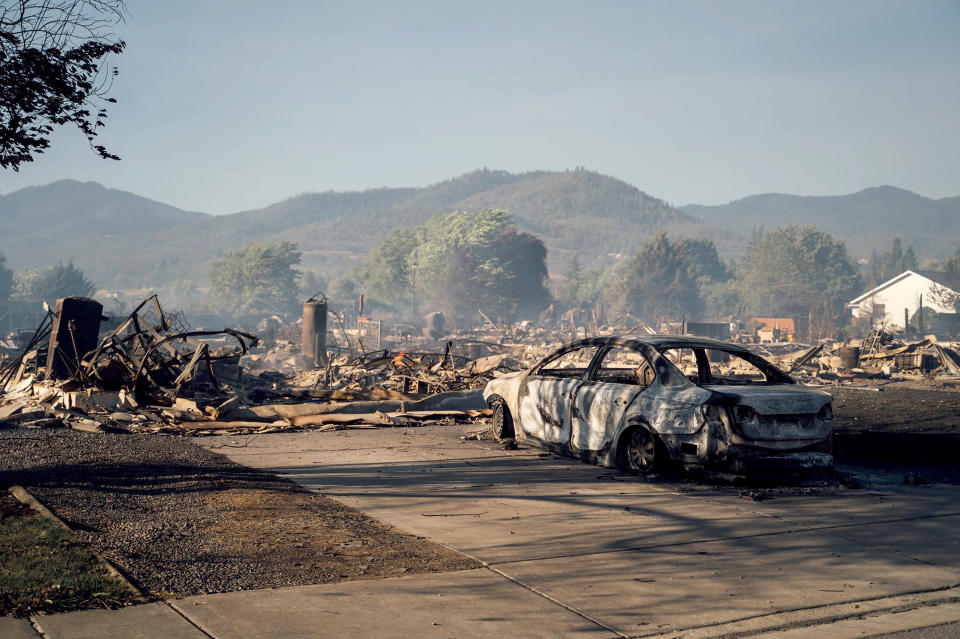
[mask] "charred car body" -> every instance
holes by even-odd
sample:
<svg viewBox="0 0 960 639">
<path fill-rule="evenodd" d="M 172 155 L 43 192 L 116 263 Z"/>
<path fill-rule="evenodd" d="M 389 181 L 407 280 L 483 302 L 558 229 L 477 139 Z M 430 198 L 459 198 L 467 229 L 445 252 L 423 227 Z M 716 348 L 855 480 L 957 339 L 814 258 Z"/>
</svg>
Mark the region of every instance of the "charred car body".
<svg viewBox="0 0 960 639">
<path fill-rule="evenodd" d="M 486 386 L 483 399 L 493 408 L 494 433 L 500 438 L 511 437 L 531 441 L 547 449 L 595 463 L 646 474 L 671 461 L 690 467 L 703 467 L 736 472 L 832 467 L 832 396 L 801 385 L 761 357 L 738 345 L 708 339 L 672 336 L 637 337 L 602 337 L 576 341 L 559 349 L 531 369 L 498 377 Z"/>
</svg>

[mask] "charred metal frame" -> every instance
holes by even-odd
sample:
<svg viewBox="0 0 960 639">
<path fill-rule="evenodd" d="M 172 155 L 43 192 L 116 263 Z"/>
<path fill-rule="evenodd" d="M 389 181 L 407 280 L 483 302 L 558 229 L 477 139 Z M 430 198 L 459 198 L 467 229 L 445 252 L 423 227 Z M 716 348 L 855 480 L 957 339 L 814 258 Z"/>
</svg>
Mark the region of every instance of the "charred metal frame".
<svg viewBox="0 0 960 639">
<path fill-rule="evenodd" d="M 624 443 L 636 428 L 647 428 L 669 452 L 670 459 L 691 466 L 716 466 L 738 471 L 766 465 L 804 467 L 831 465 L 830 435 L 833 426 L 829 395 L 800 385 L 788 375 L 759 356 L 739 346 L 717 340 L 672 336 L 647 336 L 635 338 L 598 337 L 572 342 L 551 354 L 527 371 L 499 378 L 489 384 L 483 395 L 490 406 L 501 400 L 511 409 L 517 437 L 531 440 L 549 450 L 607 466 L 620 466 Z M 652 384 L 617 393 L 602 387 L 617 385 L 598 381 L 593 377 L 608 351 L 619 346 L 641 353 L 656 372 Z M 726 387 L 713 383 L 708 364 L 704 370 L 704 349 L 726 351 L 760 368 L 768 382 Z M 784 439 L 765 441 L 742 430 L 735 410 L 739 405 L 762 400 L 770 409 L 772 421 L 782 421 Z M 585 347 L 597 347 L 588 366 L 571 378 L 537 376 L 543 366 L 573 350 Z M 693 349 L 698 365 L 697 381 L 692 381 L 661 353 L 672 348 Z M 547 380 L 543 397 L 532 397 L 529 384 L 545 385 L 539 380 Z M 793 430 L 803 430 L 804 416 L 817 424 L 796 437 L 789 437 Z M 557 406 L 558 414 L 546 419 L 542 403 Z M 750 396 L 744 388 L 766 389 L 766 397 Z M 599 399 L 603 405 L 596 416 L 593 404 Z M 537 428 L 524 428 L 525 419 L 536 423 Z M 609 422 L 597 426 L 598 417 Z M 594 393 L 581 401 L 582 393 Z M 603 431 L 599 439 L 593 429 Z"/>
<path fill-rule="evenodd" d="M 83 365 L 103 387 L 118 386 L 117 379 L 106 372 L 113 361 L 117 362 L 126 371 L 119 384 L 132 387 L 138 400 L 146 398 L 152 391 L 169 400 L 176 399 L 185 383 L 193 379 L 201 364 L 205 367 L 215 388 L 219 392 L 219 384 L 214 373 L 214 362 L 229 359 L 237 359 L 258 343 L 258 338 L 252 334 L 232 329 L 216 331 L 189 331 L 179 314 L 164 313 L 156 295 L 152 295 L 139 304 L 118 327 L 105 336 L 98 347 L 84 360 Z M 194 338 L 228 336 L 236 340 L 237 347 L 225 353 L 211 353 L 208 343 Z M 184 351 L 177 347 L 178 342 L 192 347 Z"/>
</svg>

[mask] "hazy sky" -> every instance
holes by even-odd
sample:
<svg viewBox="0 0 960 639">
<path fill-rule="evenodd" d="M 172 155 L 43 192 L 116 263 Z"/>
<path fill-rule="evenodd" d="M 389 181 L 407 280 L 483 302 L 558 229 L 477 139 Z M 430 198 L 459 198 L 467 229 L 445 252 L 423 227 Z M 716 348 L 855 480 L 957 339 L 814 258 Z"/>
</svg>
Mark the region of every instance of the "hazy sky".
<svg viewBox="0 0 960 639">
<path fill-rule="evenodd" d="M 838 194 L 887 183 L 933 197 L 960 195 L 960 1 L 608 2 L 383 2 L 130 0 L 130 21 L 119 29 L 129 48 L 116 60 L 119 70 L 108 125 L 99 140 L 124 160 L 99 161 L 76 129 L 58 133 L 50 150 L 18 173 L 0 170 L 0 192 L 66 178 L 93 180 L 192 210 L 221 213 L 260 207 L 304 191 L 351 190 L 382 186 L 423 186 L 482 167 L 515 171 L 585 167 L 620 178 L 674 204 L 724 202 L 758 192 Z"/>
</svg>

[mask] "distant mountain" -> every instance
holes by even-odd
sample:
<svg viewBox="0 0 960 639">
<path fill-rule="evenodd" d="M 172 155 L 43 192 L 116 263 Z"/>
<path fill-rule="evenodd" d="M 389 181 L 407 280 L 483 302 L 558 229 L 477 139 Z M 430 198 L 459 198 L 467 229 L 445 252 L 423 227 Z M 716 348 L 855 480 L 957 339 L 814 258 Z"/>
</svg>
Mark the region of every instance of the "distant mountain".
<svg viewBox="0 0 960 639">
<path fill-rule="evenodd" d="M 171 209 L 152 213 L 158 218 L 152 227 L 142 224 L 145 199 L 129 200 L 131 222 L 122 228 L 115 218 L 125 210 L 113 199 L 99 204 L 95 198 L 75 199 L 76 207 L 59 204 L 48 209 L 48 201 L 59 203 L 61 199 L 46 195 L 49 190 L 58 190 L 63 183 L 22 190 L 0 199 L 0 220 L 8 217 L 7 199 L 18 203 L 16 211 L 44 208 L 44 220 L 71 215 L 82 228 L 86 219 L 91 227 L 71 240 L 71 233 L 63 232 L 63 243 L 47 246 L 35 241 L 29 255 L 16 246 L 24 236 L 43 238 L 44 226 L 17 225 L 0 239 L 0 247 L 15 269 L 73 257 L 92 280 L 105 287 L 120 288 L 169 285 L 179 280 L 205 281 L 209 264 L 228 250 L 256 240 L 297 242 L 303 254 L 303 266 L 332 279 L 349 271 L 393 228 L 419 225 L 436 214 L 459 210 L 476 211 L 486 207 L 507 208 L 515 217 L 520 227 L 540 235 L 547 245 L 551 270 L 563 271 L 575 251 L 586 266 L 610 260 L 607 254 L 632 251 L 655 229 L 701 225 L 687 215 L 621 181 L 589 171 L 510 173 L 483 169 L 423 188 L 385 188 L 343 193 L 331 192 L 299 195 L 261 209 L 214 217 Z M 78 185 L 99 190 L 103 198 L 114 198 L 122 192 L 104 189 L 98 185 Z M 100 223 L 105 211 L 115 213 L 108 223 Z"/>
<path fill-rule="evenodd" d="M 682 211 L 711 225 L 727 227 L 747 236 L 755 227 L 771 230 L 785 226 L 812 224 L 845 240 L 852 254 L 866 258 L 875 247 L 880 252 L 888 250 L 894 237 L 901 237 L 922 258 L 938 258 L 954 252 L 960 245 L 960 196 L 935 200 L 901 189 L 889 186 L 878 186 L 847 195 L 829 196 L 800 196 L 780 194 L 753 195 L 727 204 L 715 206 L 691 205 L 681 207 Z"/>
<path fill-rule="evenodd" d="M 692 218 L 622 181 L 590 171 L 534 172 L 518 174 L 484 169 L 420 189 L 380 189 L 349 193 L 326 193 L 302 195 L 262 209 L 229 216 L 232 233 L 238 237 L 253 233 L 299 242 L 306 255 L 319 259 L 333 251 L 364 254 L 392 228 L 419 225 L 434 215 L 455 210 L 477 211 L 487 208 L 502 208 L 511 212 L 520 227 L 541 236 L 547 244 L 551 265 L 566 264 L 576 251 L 587 265 L 601 260 L 609 253 L 633 250 L 648 232 L 673 225 L 696 223 Z M 222 219 L 217 225 L 221 233 L 228 233 Z"/>
<path fill-rule="evenodd" d="M 0 196 L 0 248 L 10 263 L 19 268 L 39 267 L 71 259 L 86 263 L 96 257 L 88 255 L 91 247 L 100 245 L 103 239 L 122 242 L 128 238 L 163 229 L 179 228 L 208 219 L 210 215 L 186 211 L 127 192 L 106 188 L 97 183 L 63 180 L 43 186 L 30 187 Z"/>
<path fill-rule="evenodd" d="M 650 233 L 659 229 L 670 230 L 679 225 L 697 223 L 694 219 L 627 183 L 591 171 L 578 170 L 566 172 L 525 173 L 522 180 L 511 181 L 475 194 L 456 203 L 455 208 L 473 211 L 485 208 L 503 208 L 512 212 L 520 226 L 542 237 L 553 255 L 554 261 L 566 264 L 576 251 L 590 265 L 610 253 L 633 252 Z"/>
<path fill-rule="evenodd" d="M 813 224 L 845 240 L 853 255 L 866 256 L 874 248 L 887 251 L 895 235 L 914 247 L 921 259 L 954 253 L 960 237 L 960 198 L 933 200 L 894 187 L 877 187 L 846 196 L 812 197 L 772 194 L 753 196 L 721 206 L 690 205 L 679 210 L 623 181 L 579 168 L 573 171 L 512 173 L 484 169 L 422 188 L 382 188 L 356 192 L 305 193 L 260 209 L 219 216 L 185 211 L 129 193 L 69 180 L 20 190 L 0 197 L 0 248 L 13 269 L 43 266 L 72 259 L 100 286 L 111 288 L 189 288 L 188 282 L 204 284 L 210 264 L 228 250 L 255 241 L 296 241 L 303 254 L 303 266 L 331 279 L 348 272 L 393 228 L 418 225 L 437 214 L 456 210 L 477 211 L 487 207 L 509 209 L 521 228 L 541 236 L 548 248 L 548 265 L 552 273 L 564 273 L 574 252 L 588 268 L 611 263 L 615 254 L 632 252 L 660 228 L 676 236 L 710 237 L 726 257 L 740 257 L 753 228 L 775 229 L 790 224 Z"/>
</svg>

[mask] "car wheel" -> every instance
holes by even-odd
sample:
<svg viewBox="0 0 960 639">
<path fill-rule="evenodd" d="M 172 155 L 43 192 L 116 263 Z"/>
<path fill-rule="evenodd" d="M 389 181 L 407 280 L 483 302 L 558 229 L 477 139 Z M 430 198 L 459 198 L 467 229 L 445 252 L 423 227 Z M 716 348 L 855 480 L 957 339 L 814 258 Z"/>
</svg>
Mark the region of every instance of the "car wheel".
<svg viewBox="0 0 960 639">
<path fill-rule="evenodd" d="M 515 434 L 513 421 L 509 410 L 504 400 L 498 399 L 492 405 L 493 414 L 492 419 L 492 427 L 494 436 L 501 441 L 505 439 L 513 438 Z"/>
<path fill-rule="evenodd" d="M 654 435 L 647 428 L 640 427 L 629 433 L 622 459 L 624 468 L 638 475 L 648 475 L 659 468 L 662 461 L 661 449 Z"/>
</svg>

